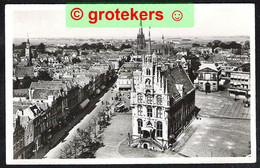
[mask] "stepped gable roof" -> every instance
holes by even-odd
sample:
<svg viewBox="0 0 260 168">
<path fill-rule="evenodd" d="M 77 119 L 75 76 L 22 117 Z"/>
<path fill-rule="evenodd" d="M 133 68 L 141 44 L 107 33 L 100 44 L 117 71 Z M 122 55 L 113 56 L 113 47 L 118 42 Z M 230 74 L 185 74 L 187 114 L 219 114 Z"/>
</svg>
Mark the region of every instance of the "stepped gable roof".
<svg viewBox="0 0 260 168">
<path fill-rule="evenodd" d="M 182 84 L 186 93 L 194 89 L 194 87 L 188 76 L 185 71 L 181 66 L 174 66 L 176 67 L 168 68 L 162 72 L 162 74 L 165 78 L 166 81 L 167 79 L 167 88 L 169 95 L 176 99 L 180 98 L 181 96 L 179 92 L 176 87 L 176 84 Z"/>
</svg>

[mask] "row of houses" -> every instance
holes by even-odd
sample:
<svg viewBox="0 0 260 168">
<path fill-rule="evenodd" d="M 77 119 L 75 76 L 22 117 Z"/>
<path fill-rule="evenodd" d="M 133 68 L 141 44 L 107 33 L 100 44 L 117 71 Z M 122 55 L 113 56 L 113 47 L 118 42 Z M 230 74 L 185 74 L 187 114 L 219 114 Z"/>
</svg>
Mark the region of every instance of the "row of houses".
<svg viewBox="0 0 260 168">
<path fill-rule="evenodd" d="M 32 82 L 28 89 L 22 89 L 14 90 L 14 98 L 13 102 L 14 112 L 14 131 L 13 133 L 14 141 L 13 145 L 14 149 L 14 159 L 21 158 L 19 159 L 29 158 L 39 149 L 51 143 L 52 136 L 64 125 L 70 122 L 71 116 L 75 116 L 79 108 L 84 108 L 93 96 L 100 93 L 110 82 L 116 78 L 116 74 L 109 64 L 98 64 L 89 68 L 88 72 L 76 75 L 71 78 L 61 78 L 50 81 L 44 81 Z"/>
</svg>

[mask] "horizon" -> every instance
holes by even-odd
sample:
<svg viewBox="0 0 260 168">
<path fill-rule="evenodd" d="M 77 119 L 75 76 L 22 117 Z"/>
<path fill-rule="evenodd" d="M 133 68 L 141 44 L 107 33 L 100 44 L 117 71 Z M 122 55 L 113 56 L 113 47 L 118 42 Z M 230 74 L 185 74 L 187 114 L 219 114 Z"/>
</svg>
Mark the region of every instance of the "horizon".
<svg viewBox="0 0 260 168">
<path fill-rule="evenodd" d="M 106 39 L 128 39 L 135 38 L 140 27 L 130 28 L 69 28 L 65 26 L 65 4 L 63 5 L 34 5 L 32 10 L 31 5 L 17 5 L 12 7 L 13 10 L 11 18 L 13 19 L 13 38 L 27 38 L 27 33 L 31 39 L 32 38 L 79 38 L 83 39 L 87 38 Z M 249 36 L 252 34 L 251 30 L 251 26 L 254 25 L 254 5 L 250 4 L 194 4 L 194 27 L 190 28 L 151 28 L 152 39 L 159 39 L 163 35 L 166 37 L 184 37 L 191 36 L 195 37 L 204 36 Z M 144 28 L 144 34 L 148 36 L 148 28 Z"/>
</svg>

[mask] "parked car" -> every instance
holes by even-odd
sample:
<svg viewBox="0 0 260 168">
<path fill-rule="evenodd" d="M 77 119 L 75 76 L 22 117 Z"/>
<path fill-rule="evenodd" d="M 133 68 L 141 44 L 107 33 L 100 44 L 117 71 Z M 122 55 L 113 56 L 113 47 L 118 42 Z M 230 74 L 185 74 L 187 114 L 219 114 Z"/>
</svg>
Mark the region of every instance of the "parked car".
<svg viewBox="0 0 260 168">
<path fill-rule="evenodd" d="M 114 112 L 126 112 L 130 110 L 124 106 L 120 106 L 122 107 L 116 107 L 114 110 Z"/>
</svg>

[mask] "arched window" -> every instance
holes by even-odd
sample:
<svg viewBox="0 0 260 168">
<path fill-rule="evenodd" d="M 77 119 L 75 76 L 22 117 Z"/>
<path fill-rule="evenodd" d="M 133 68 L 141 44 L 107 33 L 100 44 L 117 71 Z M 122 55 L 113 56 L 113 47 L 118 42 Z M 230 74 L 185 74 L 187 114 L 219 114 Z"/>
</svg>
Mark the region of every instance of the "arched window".
<svg viewBox="0 0 260 168">
<path fill-rule="evenodd" d="M 148 94 L 147 97 L 147 102 L 148 104 L 152 104 L 152 98 L 153 100 L 152 95 Z"/>
<path fill-rule="evenodd" d="M 151 94 L 151 91 L 150 90 L 146 90 L 145 94 L 148 94 L 146 95 Z"/>
<path fill-rule="evenodd" d="M 151 80 L 150 79 L 146 79 L 145 84 L 147 85 L 151 85 Z"/>
<path fill-rule="evenodd" d="M 152 108 L 153 107 L 149 106 L 147 108 L 147 115 L 148 117 L 152 117 Z"/>
<path fill-rule="evenodd" d="M 157 103 L 158 105 L 162 105 L 162 96 L 158 95 L 157 98 Z"/>
<path fill-rule="evenodd" d="M 138 115 L 141 116 L 142 114 L 142 106 L 140 105 L 139 104 L 137 108 L 138 110 Z"/>
<path fill-rule="evenodd" d="M 146 75 L 151 75 L 151 72 L 149 68 L 147 68 L 146 71 Z"/>
<path fill-rule="evenodd" d="M 163 131 L 162 123 L 163 122 L 159 121 L 157 123 L 157 137 L 162 137 L 162 129 Z"/>
<path fill-rule="evenodd" d="M 141 129 L 143 125 L 142 119 L 137 119 L 138 127 L 138 134 L 142 133 L 141 132 Z"/>
<path fill-rule="evenodd" d="M 142 103 L 142 94 L 140 92 L 137 96 L 137 99 L 138 103 Z"/>
<path fill-rule="evenodd" d="M 162 108 L 158 107 L 156 111 L 156 117 L 158 118 L 162 118 Z"/>
</svg>

